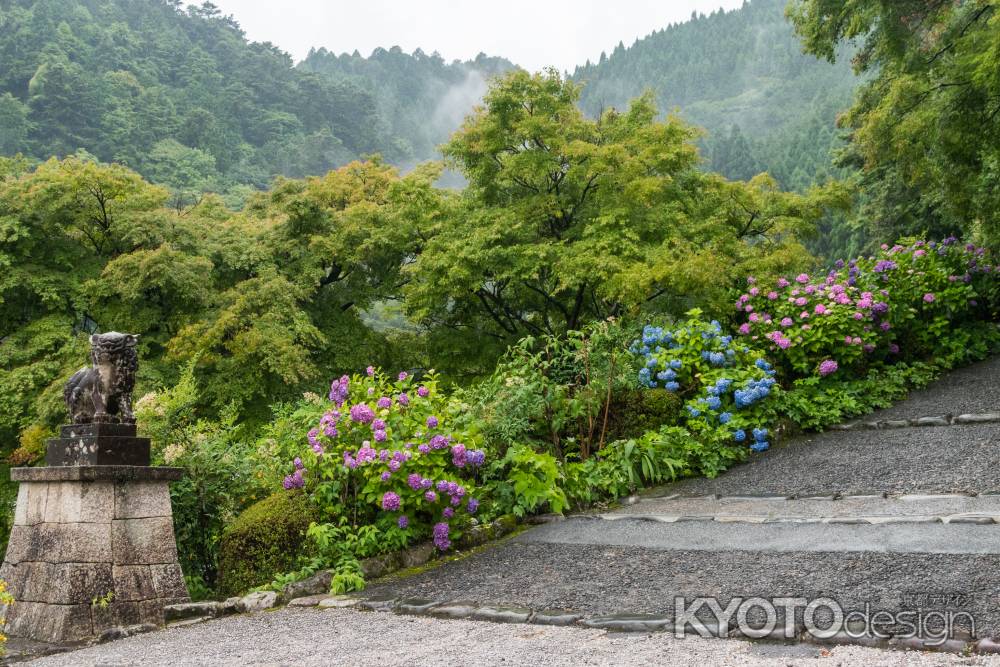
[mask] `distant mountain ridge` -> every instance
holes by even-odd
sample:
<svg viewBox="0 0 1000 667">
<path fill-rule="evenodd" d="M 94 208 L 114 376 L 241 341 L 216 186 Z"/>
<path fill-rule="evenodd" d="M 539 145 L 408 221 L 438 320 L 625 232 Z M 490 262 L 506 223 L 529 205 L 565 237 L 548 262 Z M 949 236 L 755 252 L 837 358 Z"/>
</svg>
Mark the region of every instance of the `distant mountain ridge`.
<svg viewBox="0 0 1000 667">
<path fill-rule="evenodd" d="M 179 192 L 265 186 L 277 175 L 296 177 L 319 173 L 376 151 L 403 168 L 438 156 L 436 149 L 458 126 L 485 90 L 490 77 L 517 67 L 505 58 L 480 55 L 475 60 L 446 62 L 437 53 L 405 53 L 398 47 L 376 50 L 369 56 L 314 50 L 299 64 L 270 43 L 249 43 L 237 21 L 210 4 L 183 9 L 180 0 L 0 0 L 0 155 L 21 152 L 39 159 L 85 150 L 105 161 L 118 161 Z M 837 143 L 834 115 L 847 105 L 856 82 L 847 64 L 832 65 L 804 55 L 783 14 L 784 0 L 752 0 L 736 10 L 693 16 L 690 21 L 672 25 L 574 70 L 572 77 L 584 85 L 581 103 L 588 115 L 610 106 L 621 107 L 650 87 L 665 113 L 678 107 L 682 116 L 710 132 L 703 141 L 709 167 L 733 178 L 747 178 L 767 168 L 787 187 L 800 188 L 829 172 L 829 149 Z"/>
<path fill-rule="evenodd" d="M 766 168 L 787 187 L 799 187 L 828 171 L 830 148 L 838 144 L 834 123 L 837 112 L 849 106 L 857 81 L 846 57 L 833 64 L 802 53 L 802 48 L 784 14 L 785 0 L 754 0 L 733 11 L 718 10 L 708 15 L 694 13 L 689 21 L 658 30 L 628 47 L 621 44 L 609 55 L 602 54 L 598 63 L 588 63 L 575 69 L 571 77 L 584 85 L 581 105 L 591 115 L 607 107 L 621 107 L 648 88 L 653 90 L 662 111 L 678 109 L 681 116 L 709 131 L 706 146 L 712 168 L 734 178 L 744 178 Z"/>
</svg>

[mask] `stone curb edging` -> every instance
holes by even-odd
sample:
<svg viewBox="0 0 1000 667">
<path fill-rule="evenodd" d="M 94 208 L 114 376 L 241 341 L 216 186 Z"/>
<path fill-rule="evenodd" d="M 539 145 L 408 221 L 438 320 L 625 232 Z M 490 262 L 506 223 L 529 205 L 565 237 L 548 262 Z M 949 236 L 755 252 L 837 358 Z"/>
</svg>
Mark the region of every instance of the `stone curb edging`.
<svg viewBox="0 0 1000 667">
<path fill-rule="evenodd" d="M 206 601 L 169 605 L 163 609 L 167 627 L 181 627 L 228 615 L 269 610 L 285 604 L 289 606 L 337 606 L 333 602 L 323 605 L 324 600 L 357 599 L 332 597 L 329 592 L 333 576 L 331 570 L 323 570 L 303 580 L 287 584 L 280 593 L 275 591 L 257 591 L 244 596 L 231 597 L 223 601 Z M 403 569 L 425 565 L 436 557 L 436 551 L 432 542 L 425 542 L 403 550 L 361 560 L 361 569 L 366 579 L 377 579 Z M 469 549 L 506 536 L 515 530 L 518 524 L 513 516 L 503 516 L 488 524 L 477 524 L 464 533 L 457 543 L 458 549 Z M 120 636 L 112 633 L 105 640 L 114 639 Z M 156 629 L 152 626 L 146 630 Z"/>
<path fill-rule="evenodd" d="M 916 523 L 928 523 L 990 525 L 1000 523 L 1000 515 L 947 515 L 939 516 L 917 515 L 873 516 L 832 516 L 826 517 L 804 516 L 704 515 L 600 514 L 578 517 L 608 521 L 647 521 L 659 523 L 675 523 L 697 521 L 725 523 L 745 523 L 764 524 L 789 523 L 878 525 Z"/>
<path fill-rule="evenodd" d="M 673 632 L 677 629 L 673 618 L 665 615 L 624 613 L 592 616 L 568 610 L 535 609 L 489 605 L 463 601 L 441 601 L 419 598 L 328 596 L 314 603 L 293 604 L 289 606 L 328 608 L 352 608 L 357 610 L 423 616 L 442 619 L 582 627 L 617 632 Z M 735 628 L 721 631 L 718 625 L 710 622 L 703 622 L 708 637 L 738 639 L 753 641 L 781 641 L 789 643 L 810 643 L 820 645 L 839 645 L 850 644 L 882 649 L 933 651 L 960 654 L 1000 654 L 1000 639 L 991 638 L 971 639 L 948 639 L 942 642 L 910 636 L 872 637 L 865 635 L 856 636 L 848 631 L 841 631 L 829 637 L 815 637 L 797 626 L 795 637 L 785 637 L 783 630 L 776 630 L 768 634 L 747 636 Z M 700 634 L 689 622 L 682 629 L 685 635 L 696 636 Z"/>
<path fill-rule="evenodd" d="M 833 492 L 825 493 L 811 493 L 803 495 L 755 494 L 742 494 L 736 495 L 693 493 L 694 494 L 676 493 L 657 495 L 630 496 L 620 502 L 624 505 L 631 505 L 653 501 L 690 500 L 719 501 L 788 501 L 799 500 L 832 501 L 859 499 L 885 499 L 897 501 L 920 501 L 982 497 L 1000 497 L 1000 489 L 981 492 L 954 492 L 935 494 L 907 493 L 900 494 L 883 491 L 852 493 Z M 593 513 L 580 513 L 569 516 L 593 516 Z"/>
<path fill-rule="evenodd" d="M 949 413 L 948 414 L 927 416 L 917 418 L 905 419 L 849 422 L 830 426 L 827 430 L 836 431 L 867 430 L 880 430 L 911 427 L 936 427 L 958 425 L 969 425 L 1000 422 L 1000 413 L 968 413 L 955 416 Z"/>
</svg>

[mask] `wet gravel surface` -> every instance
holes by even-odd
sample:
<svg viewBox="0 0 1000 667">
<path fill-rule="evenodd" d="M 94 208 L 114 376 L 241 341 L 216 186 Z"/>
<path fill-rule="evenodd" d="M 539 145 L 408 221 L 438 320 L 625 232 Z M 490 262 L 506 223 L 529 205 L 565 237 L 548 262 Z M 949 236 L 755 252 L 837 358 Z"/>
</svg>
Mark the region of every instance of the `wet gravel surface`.
<svg viewBox="0 0 1000 667">
<path fill-rule="evenodd" d="M 954 414 L 1000 412 L 1000 356 L 950 372 L 926 388 L 913 391 L 906 400 L 862 418 L 862 421 L 924 417 L 950 413 Z"/>
<path fill-rule="evenodd" d="M 774 493 L 786 495 L 815 495 L 831 493 L 855 494 L 882 493 L 986 493 L 1000 490 L 1000 424 L 940 426 L 880 430 L 832 431 L 792 439 L 731 469 L 716 479 L 695 479 L 685 480 L 653 490 L 650 494 L 714 494 L 733 495 Z"/>
<path fill-rule="evenodd" d="M 215 666 L 272 665 L 307 666 L 332 665 L 399 666 L 408 665 L 542 665 L 565 666 L 590 665 L 736 665 L 745 666 L 783 665 L 844 664 L 879 666 L 928 665 L 998 665 L 1000 659 L 878 650 L 853 646 L 821 647 L 805 644 L 792 645 L 687 637 L 679 640 L 667 633 L 625 634 L 586 629 L 449 620 L 347 610 L 284 609 L 276 612 L 230 617 L 187 627 L 150 633 L 83 650 L 44 658 L 30 663 L 42 667 L 110 667 L 138 665 Z"/>
<path fill-rule="evenodd" d="M 867 601 L 874 609 L 901 610 L 914 600 L 907 593 L 945 592 L 967 596 L 960 608 L 976 618 L 978 635 L 1000 632 L 1000 554 L 910 554 L 863 552 L 805 552 L 662 550 L 624 546 L 539 543 L 516 541 L 466 559 L 447 563 L 436 569 L 402 579 L 373 585 L 365 595 L 457 600 L 545 609 L 567 609 L 589 614 L 636 613 L 673 613 L 674 596 L 722 598 L 764 596 L 834 597 L 845 609 L 861 609 Z"/>
</svg>

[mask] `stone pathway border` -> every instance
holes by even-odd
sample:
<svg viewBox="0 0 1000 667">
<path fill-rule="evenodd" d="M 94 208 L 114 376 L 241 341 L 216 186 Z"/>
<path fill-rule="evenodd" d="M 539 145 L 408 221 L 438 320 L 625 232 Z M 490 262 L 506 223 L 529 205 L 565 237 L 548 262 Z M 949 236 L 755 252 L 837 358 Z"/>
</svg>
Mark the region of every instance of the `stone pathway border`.
<svg viewBox="0 0 1000 667">
<path fill-rule="evenodd" d="M 1000 413 L 969 413 L 955 416 L 951 414 L 936 415 L 907 419 L 850 422 L 830 426 L 827 430 L 839 431 L 862 430 L 876 430 L 912 427 L 937 427 L 959 425 L 970 425 L 1000 422 Z"/>
<path fill-rule="evenodd" d="M 364 611 L 423 616 L 445 619 L 458 619 L 536 625 L 573 626 L 605 630 L 611 632 L 674 632 L 678 630 L 672 617 L 666 615 L 625 613 L 591 616 L 569 610 L 536 609 L 479 604 L 475 602 L 455 600 L 442 601 L 419 598 L 332 596 L 313 596 L 320 599 L 301 599 L 290 601 L 289 606 L 328 608 L 353 608 Z M 945 652 L 959 654 L 1000 654 L 1000 640 L 990 638 L 974 639 L 970 637 L 948 639 L 943 642 L 907 636 L 874 637 L 843 631 L 826 638 L 816 638 L 798 626 L 794 638 L 786 638 L 782 630 L 766 634 L 745 635 L 735 628 L 721 628 L 708 622 L 704 624 L 707 637 L 793 643 L 802 642 L 824 645 L 855 645 L 878 648 Z M 698 635 L 702 633 L 688 622 L 678 629 L 685 635 Z"/>
</svg>

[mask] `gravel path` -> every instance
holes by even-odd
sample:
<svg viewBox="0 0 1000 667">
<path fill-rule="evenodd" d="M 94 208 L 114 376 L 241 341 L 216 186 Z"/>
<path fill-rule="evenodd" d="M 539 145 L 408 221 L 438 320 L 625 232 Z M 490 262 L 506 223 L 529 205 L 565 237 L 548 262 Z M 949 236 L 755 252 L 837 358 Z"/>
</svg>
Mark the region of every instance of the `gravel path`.
<svg viewBox="0 0 1000 667">
<path fill-rule="evenodd" d="M 658 494 L 714 494 L 731 495 L 777 493 L 786 495 L 887 493 L 986 493 L 1000 490 L 1000 467 L 997 463 L 1000 452 L 1000 424 L 917 427 L 883 430 L 833 431 L 792 439 L 733 468 L 716 479 L 688 479 L 653 490 Z"/>
<path fill-rule="evenodd" d="M 886 409 L 875 412 L 869 417 L 864 417 L 864 421 L 923 417 L 950 413 L 956 415 L 967 413 L 984 413 L 1000 411 L 1000 356 L 950 372 L 928 387 L 911 392 L 907 399 Z"/>
<path fill-rule="evenodd" d="M 468 559 L 455 561 L 410 577 L 375 584 L 366 591 L 367 595 L 468 601 L 539 609 L 566 609 L 593 615 L 620 613 L 673 613 L 674 596 L 716 596 L 725 602 L 734 597 L 773 596 L 833 597 L 846 609 L 861 609 L 867 601 L 875 611 L 909 609 L 908 593 L 948 593 L 968 596 L 961 608 L 978 620 L 977 636 L 1000 634 L 1000 554 L 921 554 L 803 551 L 797 552 L 673 550 L 602 544 L 566 544 L 514 541 Z"/>
<path fill-rule="evenodd" d="M 349 665 L 409 666 L 414 665 L 542 665 L 565 666 L 592 665 L 783 665 L 846 664 L 875 666 L 932 665 L 999 665 L 1000 659 L 984 657 L 965 658 L 946 654 L 890 652 L 853 646 L 819 647 L 805 644 L 789 645 L 685 637 L 679 640 L 666 633 L 642 634 L 617 634 L 585 629 L 433 619 L 372 612 L 285 609 L 277 612 L 231 617 L 184 628 L 148 633 L 109 644 L 35 660 L 33 666 L 112 667 L 131 665 L 213 666 L 274 665 L 316 666 Z"/>
</svg>

